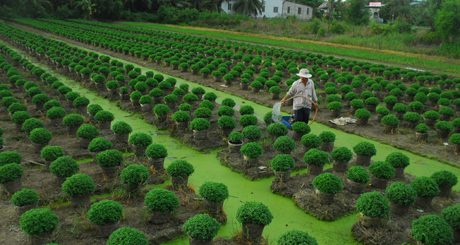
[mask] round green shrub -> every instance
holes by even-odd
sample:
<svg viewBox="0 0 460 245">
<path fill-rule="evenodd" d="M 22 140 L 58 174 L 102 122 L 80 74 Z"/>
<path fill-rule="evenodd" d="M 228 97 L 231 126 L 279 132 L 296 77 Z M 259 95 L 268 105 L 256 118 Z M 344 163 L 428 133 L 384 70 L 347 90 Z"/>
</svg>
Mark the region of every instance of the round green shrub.
<svg viewBox="0 0 460 245">
<path fill-rule="evenodd" d="M 217 95 L 216 94 L 212 92 L 207 92 L 209 93 L 204 94 L 203 98 L 204 100 L 215 101 L 217 99 Z"/>
<path fill-rule="evenodd" d="M 0 166 L 3 166 L 7 164 L 14 163 L 20 164 L 22 161 L 22 156 L 18 152 L 12 151 L 6 151 L 4 152 L 0 152 Z"/>
<path fill-rule="evenodd" d="M 61 103 L 58 101 L 54 100 L 50 100 L 48 101 L 44 104 L 44 108 L 45 110 L 49 110 L 54 107 L 62 107 Z"/>
<path fill-rule="evenodd" d="M 170 108 L 167 106 L 163 104 L 157 104 L 154 108 L 154 110 L 153 110 L 156 115 L 162 117 L 160 116 L 164 116 L 166 115 L 170 112 Z"/>
<path fill-rule="evenodd" d="M 65 182 L 62 185 L 62 191 L 65 193 L 70 196 L 82 196 L 88 194 L 89 194 L 94 191 L 96 186 L 93 180 L 86 174 L 76 174 L 67 178 Z"/>
<path fill-rule="evenodd" d="M 326 152 L 315 149 L 317 148 L 313 148 L 304 154 L 303 159 L 307 164 L 312 165 L 323 166 L 329 162 L 328 154 Z"/>
<path fill-rule="evenodd" d="M 212 218 L 207 214 L 197 214 L 197 215 L 187 220 L 182 227 L 182 231 L 188 236 L 196 240 L 202 241 L 211 240 L 216 236 L 220 228 L 219 223 L 213 218 Z"/>
<path fill-rule="evenodd" d="M 245 127 L 251 125 L 257 125 L 258 121 L 257 117 L 253 115 L 244 115 L 240 118 L 239 122 L 241 126 Z M 273 125 L 272 123 L 270 126 Z M 287 128 L 286 129 L 287 131 Z"/>
<path fill-rule="evenodd" d="M 441 216 L 453 229 L 457 231 L 460 230 L 460 205 L 458 204 L 453 206 L 445 208 L 442 212 Z"/>
<path fill-rule="evenodd" d="M 203 184 L 199 189 L 199 195 L 206 199 L 208 201 L 214 203 L 218 203 L 222 202 L 229 197 L 229 194 L 227 186 L 225 184 L 209 181 Z"/>
<path fill-rule="evenodd" d="M 26 105 L 19 103 L 15 103 L 11 104 L 8 108 L 8 112 L 12 114 L 12 116 L 15 112 L 22 111 L 27 111 L 28 109 Z"/>
<path fill-rule="evenodd" d="M 256 141 L 260 139 L 262 137 L 262 133 L 260 129 L 256 126 L 252 125 L 248 126 L 247 125 L 244 129 L 243 127 L 242 135 L 247 139 L 252 141 Z"/>
<path fill-rule="evenodd" d="M 77 131 L 77 133 L 76 133 L 79 138 L 88 139 L 93 139 L 99 136 L 100 134 L 100 132 L 95 126 L 87 124 L 83 124 Z"/>
<path fill-rule="evenodd" d="M 116 150 L 106 150 L 101 152 L 96 155 L 97 163 L 102 167 L 114 167 L 119 166 L 124 162 L 124 158 L 122 153 L 120 151 Z"/>
<path fill-rule="evenodd" d="M 183 98 L 182 98 L 184 102 L 188 102 L 188 103 L 197 101 L 199 100 L 197 96 L 194 94 L 185 94 L 187 95 L 183 96 Z"/>
<path fill-rule="evenodd" d="M 228 136 L 228 140 L 232 143 L 239 144 L 237 143 L 242 143 L 243 137 L 241 133 L 237 132 L 233 131 L 235 132 L 230 133 L 229 138 Z"/>
<path fill-rule="evenodd" d="M 127 167 L 123 169 L 120 175 L 122 182 L 127 185 L 138 185 L 147 181 L 150 175 L 150 173 L 147 167 L 146 167 L 142 165 L 132 164 Z"/>
<path fill-rule="evenodd" d="M 93 138 L 88 147 L 88 150 L 91 152 L 100 152 L 111 149 L 112 147 L 112 143 L 108 140 L 102 137 L 97 137 L 99 138 Z"/>
<path fill-rule="evenodd" d="M 450 244 L 453 240 L 453 233 L 448 223 L 442 217 L 434 215 L 426 215 L 416 219 L 412 222 L 411 235 L 414 239 L 426 245 L 433 245 Z"/>
<path fill-rule="evenodd" d="M 224 98 L 226 99 L 223 99 L 221 103 L 223 106 L 227 106 L 233 108 L 236 104 L 236 103 L 233 99 L 229 98 Z"/>
<path fill-rule="evenodd" d="M 113 113 L 112 113 L 108 111 L 101 110 L 95 114 L 94 119 L 100 122 L 109 122 L 113 121 L 115 117 L 114 117 Z"/>
<path fill-rule="evenodd" d="M 435 128 L 445 132 L 449 132 L 449 134 L 452 130 L 453 132 L 454 127 L 449 122 L 445 121 L 440 121 L 435 124 Z"/>
<path fill-rule="evenodd" d="M 411 185 L 417 193 L 418 196 L 425 197 L 432 197 L 436 196 L 439 192 L 440 191 L 438 187 L 438 185 L 434 179 L 424 176 L 423 176 L 415 178 L 412 182 Z"/>
<path fill-rule="evenodd" d="M 190 128 L 193 130 L 198 131 L 207 130 L 210 126 L 210 122 L 207 120 L 203 118 L 195 118 L 190 124 Z"/>
<path fill-rule="evenodd" d="M 273 145 L 275 149 L 280 151 L 284 153 L 289 153 L 293 151 L 295 149 L 296 145 L 294 140 L 287 136 L 279 136 L 275 141 Z"/>
<path fill-rule="evenodd" d="M 192 111 L 193 109 L 193 108 L 190 104 L 186 103 L 183 103 L 179 106 L 179 110 L 186 112 L 188 111 Z"/>
<path fill-rule="evenodd" d="M 315 135 L 311 134 L 307 134 L 302 136 L 301 141 L 302 145 L 309 148 L 317 148 L 321 146 L 323 142 L 322 142 L 321 138 Z"/>
<path fill-rule="evenodd" d="M 212 102 L 208 100 L 206 100 L 202 101 L 199 105 L 200 108 L 207 108 L 211 110 L 213 110 L 215 107 L 213 102 L 212 104 Z"/>
<path fill-rule="evenodd" d="M 146 147 L 152 144 L 152 137 L 149 135 L 145 133 L 140 132 L 136 132 L 130 136 L 128 142 L 136 146 L 141 146 Z"/>
<path fill-rule="evenodd" d="M 167 149 L 162 145 L 161 144 L 153 143 L 148 146 L 146 150 L 146 155 L 151 158 L 154 159 L 158 159 L 167 157 L 168 155 Z"/>
<path fill-rule="evenodd" d="M 32 189 L 28 189 L 24 188 L 21 191 L 14 193 L 11 199 L 11 203 L 15 206 L 19 207 L 32 205 L 37 203 L 40 198 L 40 197 L 36 191 Z"/>
<path fill-rule="evenodd" d="M 394 152 L 392 153 L 391 153 L 387 156 L 385 161 L 389 163 L 395 168 L 404 168 L 410 165 L 410 161 L 409 157 L 402 153 L 398 152 Z"/>
<path fill-rule="evenodd" d="M 416 131 L 422 133 L 427 133 L 429 129 L 429 128 L 426 124 L 420 123 L 422 124 L 418 124 L 416 127 Z"/>
<path fill-rule="evenodd" d="M 32 209 L 28 211 L 21 215 L 20 222 L 20 227 L 26 234 L 31 236 L 35 235 L 39 235 L 47 233 L 51 233 L 54 229 L 55 230 L 58 224 L 58 216 L 54 213 L 48 209 L 41 208 L 39 209 Z"/>
<path fill-rule="evenodd" d="M 330 102 L 327 106 L 327 109 L 331 110 L 335 110 L 337 111 L 342 109 L 343 107 L 342 103 L 341 102 L 333 101 L 334 102 Z"/>
<path fill-rule="evenodd" d="M 23 169 L 19 164 L 15 163 L 8 163 L 10 164 L 6 164 L 0 167 L 0 184 L 5 184 L 9 182 L 13 181 L 19 178 L 23 177 Z"/>
<path fill-rule="evenodd" d="M 356 109 L 355 116 L 355 117 L 360 118 L 370 118 L 372 116 L 371 112 L 367 111 L 369 110 L 363 109 L 358 109 L 357 111 Z"/>
<path fill-rule="evenodd" d="M 294 132 L 296 132 L 302 136 L 311 132 L 311 129 L 309 125 L 308 125 L 304 122 L 296 122 L 292 124 L 292 128 Z"/>
<path fill-rule="evenodd" d="M 179 207 L 179 200 L 177 196 L 172 192 L 168 190 L 164 189 L 153 189 L 146 194 L 144 204 L 152 211 L 159 211 L 165 213 L 173 211 Z"/>
<path fill-rule="evenodd" d="M 450 171 L 445 170 L 441 170 L 436 172 L 431 175 L 431 178 L 437 183 L 438 187 L 447 188 L 451 188 L 457 184 L 458 183 L 458 179 L 457 176 Z"/>
<path fill-rule="evenodd" d="M 176 160 L 172 162 L 171 162 L 169 166 L 166 169 L 167 173 L 171 176 L 173 177 L 177 177 L 184 178 L 190 176 L 194 171 L 194 167 L 188 162 L 184 160 Z"/>
<path fill-rule="evenodd" d="M 64 116 L 63 123 L 64 125 L 70 127 L 74 127 L 82 125 L 84 123 L 84 119 L 81 115 L 77 114 L 70 114 L 65 117 Z"/>
<path fill-rule="evenodd" d="M 211 110 L 208 108 L 198 108 L 198 109 L 194 111 L 194 116 L 197 118 L 210 118 L 212 115 L 212 110 Z"/>
<path fill-rule="evenodd" d="M 320 133 L 319 136 L 321 139 L 323 143 L 331 143 L 335 142 L 336 135 L 333 133 L 329 131 L 324 131 Z"/>
<path fill-rule="evenodd" d="M 33 130 L 37 128 L 44 128 L 44 122 L 36 118 L 29 118 L 23 123 L 22 128 L 23 131 L 31 133 L 30 132 Z"/>
<path fill-rule="evenodd" d="M 239 111 L 241 115 L 250 115 L 254 114 L 254 108 L 252 106 L 248 105 L 244 105 L 243 107 L 242 105 Z"/>
<path fill-rule="evenodd" d="M 58 157 L 56 160 L 51 163 L 49 168 L 51 173 L 52 173 L 56 176 L 62 178 L 70 177 L 78 172 L 80 167 L 74 159 L 70 157 L 62 156 L 63 157 Z"/>
<path fill-rule="evenodd" d="M 289 131 L 285 125 L 281 123 L 272 123 L 274 124 L 270 124 L 267 128 L 267 131 L 268 135 L 277 137 L 282 136 L 283 136 L 287 135 L 288 131 Z"/>
<path fill-rule="evenodd" d="M 278 244 L 281 245 L 300 245 L 298 244 L 307 245 L 318 245 L 316 239 L 309 235 L 307 232 L 303 231 L 294 230 L 290 230 L 282 234 L 278 239 Z"/>
<path fill-rule="evenodd" d="M 41 156 L 44 160 L 49 161 L 54 161 L 58 158 L 64 156 L 65 154 L 61 146 L 45 146 L 41 151 Z"/>
<path fill-rule="evenodd" d="M 254 142 L 249 142 L 251 143 L 244 144 L 241 148 L 241 153 L 245 156 L 250 159 L 256 159 L 260 157 L 264 152 L 263 147 L 258 144 Z"/>
<path fill-rule="evenodd" d="M 416 199 L 417 195 L 416 191 L 409 185 L 407 185 L 401 182 L 394 182 L 392 185 L 387 187 L 385 193 L 387 198 L 393 203 L 400 205 L 410 205 L 414 203 Z"/>
<path fill-rule="evenodd" d="M 224 129 L 234 129 L 236 126 L 236 121 L 231 117 L 227 116 L 223 116 L 219 118 L 218 123 L 219 126 Z"/>
<path fill-rule="evenodd" d="M 331 151 L 331 155 L 332 159 L 338 162 L 349 162 L 353 157 L 353 155 L 351 151 L 346 147 L 339 147 Z"/>
<path fill-rule="evenodd" d="M 32 117 L 27 111 L 19 111 L 15 113 L 14 113 L 11 118 L 13 122 L 13 123 L 20 124 L 24 123 L 26 120 Z"/>
<path fill-rule="evenodd" d="M 186 122 L 190 121 L 191 117 L 190 114 L 184 111 L 178 111 L 173 114 L 172 119 L 176 122 Z"/>
<path fill-rule="evenodd" d="M 295 161 L 290 155 L 286 154 L 278 154 L 271 162 L 271 163 L 270 167 L 276 172 L 284 172 L 293 169 L 295 166 Z"/>
<path fill-rule="evenodd" d="M 93 204 L 88 212 L 88 219 L 94 224 L 101 226 L 107 224 L 112 224 L 120 220 L 123 216 L 123 207 L 120 203 L 110 200 L 103 200 Z"/>
<path fill-rule="evenodd" d="M 395 126 L 399 125 L 400 121 L 399 120 L 395 115 L 390 114 L 385 116 L 381 119 L 381 122 L 386 125 Z"/>
<path fill-rule="evenodd" d="M 31 142 L 38 144 L 46 144 L 50 142 L 52 138 L 52 133 L 46 129 L 44 128 L 36 128 L 30 132 L 30 136 L 29 138 Z"/>
<path fill-rule="evenodd" d="M 75 107 L 79 107 L 88 106 L 90 104 L 90 100 L 88 98 L 84 97 L 80 97 L 76 98 L 73 102 L 73 106 Z"/>
<path fill-rule="evenodd" d="M 321 193 L 334 194 L 341 192 L 343 190 L 343 186 L 341 181 L 340 178 L 333 174 L 329 173 L 323 173 L 314 178 L 313 183 L 312 183 L 315 188 L 316 189 L 320 191 Z"/>
<path fill-rule="evenodd" d="M 425 115 L 423 115 L 425 119 L 438 120 L 440 117 L 439 113 L 435 111 L 430 110 L 432 111 L 428 111 L 423 114 Z"/>
<path fill-rule="evenodd" d="M 3 97 L 1 101 L 1 103 L 4 107 L 8 107 L 12 104 L 15 103 L 19 103 L 19 100 L 13 97 Z"/>
<path fill-rule="evenodd" d="M 357 201 L 356 206 L 357 210 L 366 216 L 371 217 L 385 217 L 390 214 L 391 210 L 388 199 L 379 192 L 373 191 L 375 192 L 368 192 L 361 195 Z"/>
<path fill-rule="evenodd" d="M 127 227 L 122 227 L 113 232 L 110 236 L 107 242 L 107 245 L 130 245 L 134 244 L 139 245 L 146 245 L 150 244 L 144 233 L 133 228 Z M 158 75 L 157 73 L 155 76 Z"/>
<path fill-rule="evenodd" d="M 259 202 L 245 202 L 243 205 L 238 208 L 236 217 L 239 222 L 245 224 L 258 224 L 264 226 L 266 226 L 270 224 L 273 219 L 273 216 L 267 206 Z"/>
<path fill-rule="evenodd" d="M 220 116 L 230 116 L 230 117 L 234 115 L 234 109 L 230 107 L 226 106 L 221 106 L 218 110 L 217 114 Z"/>
<path fill-rule="evenodd" d="M 370 143 L 371 142 L 362 141 L 353 147 L 353 151 L 358 155 L 365 156 L 372 156 L 376 155 L 377 151 L 374 144 Z"/>
<path fill-rule="evenodd" d="M 386 179 L 388 180 L 394 177 L 395 171 L 395 170 L 391 164 L 387 162 L 383 161 L 377 161 L 373 163 L 369 166 L 369 168 L 370 172 L 376 177 L 380 179 Z"/>
<path fill-rule="evenodd" d="M 49 96 L 45 94 L 38 94 L 36 95 L 32 98 L 32 102 L 37 105 L 43 105 L 50 100 Z"/>
<path fill-rule="evenodd" d="M 52 107 L 52 108 L 48 110 L 46 115 L 48 119 L 59 119 L 65 117 L 67 113 L 65 109 L 61 107 Z"/>
<path fill-rule="evenodd" d="M 361 166 L 354 166 L 347 170 L 347 178 L 352 181 L 359 183 L 365 184 L 369 182 L 370 178 L 370 177 L 366 169 L 365 169 Z"/>
</svg>

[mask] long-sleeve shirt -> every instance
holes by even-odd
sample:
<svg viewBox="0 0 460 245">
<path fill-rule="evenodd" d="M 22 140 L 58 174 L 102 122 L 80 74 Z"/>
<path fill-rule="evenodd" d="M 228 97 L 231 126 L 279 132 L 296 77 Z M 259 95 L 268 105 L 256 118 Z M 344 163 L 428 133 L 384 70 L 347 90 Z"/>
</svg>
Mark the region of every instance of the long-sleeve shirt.
<svg viewBox="0 0 460 245">
<path fill-rule="evenodd" d="M 309 79 L 306 85 L 299 79 L 293 83 L 290 89 L 287 94 L 291 97 L 298 95 L 304 96 L 311 99 L 312 101 L 317 102 L 317 98 L 314 83 L 311 79 Z M 294 110 L 298 110 L 302 108 L 306 108 L 311 109 L 312 103 L 308 100 L 302 97 L 297 97 L 293 99 L 293 108 Z"/>
</svg>

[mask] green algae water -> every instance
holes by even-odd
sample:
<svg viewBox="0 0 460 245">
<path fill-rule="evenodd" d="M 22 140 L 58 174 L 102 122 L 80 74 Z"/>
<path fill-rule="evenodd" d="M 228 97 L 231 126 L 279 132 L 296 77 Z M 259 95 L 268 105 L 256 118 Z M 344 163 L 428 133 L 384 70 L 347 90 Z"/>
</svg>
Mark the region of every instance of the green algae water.
<svg viewBox="0 0 460 245">
<path fill-rule="evenodd" d="M 358 219 L 357 215 L 352 215 L 333 222 L 319 221 L 307 214 L 295 205 L 293 200 L 271 193 L 270 188 L 273 178 L 254 181 L 249 181 L 240 174 L 222 166 L 216 156 L 217 150 L 200 152 L 193 149 L 168 135 L 166 131 L 159 130 L 152 125 L 145 122 L 139 115 L 124 111 L 117 107 L 115 103 L 99 96 L 96 92 L 88 90 L 73 80 L 58 74 L 51 72 L 69 87 L 90 99 L 91 103 L 96 103 L 102 106 L 104 110 L 110 110 L 115 116 L 115 121 L 124 121 L 130 124 L 135 132 L 142 132 L 151 134 L 155 143 L 164 144 L 168 150 L 169 155 L 165 162 L 165 166 L 175 159 L 184 159 L 190 162 L 195 168 L 195 172 L 190 176 L 189 183 L 197 189 L 205 182 L 210 181 L 221 182 L 228 186 L 230 197 L 224 204 L 224 209 L 228 217 L 227 225 L 221 227 L 218 236 L 228 238 L 242 228 L 235 218 L 238 207 L 247 201 L 260 201 L 269 207 L 274 217 L 273 222 L 264 229 L 264 237 L 270 242 L 275 242 L 281 233 L 294 229 L 306 231 L 316 238 L 319 244 L 358 244 L 351 236 L 351 227 Z M 372 160 L 384 160 L 389 153 L 396 151 L 405 152 L 411 159 L 411 164 L 405 171 L 417 176 L 430 176 L 433 172 L 445 169 L 451 171 L 460 177 L 460 169 L 456 168 L 385 145 L 369 140 L 364 140 L 375 144 L 378 153 Z M 363 140 L 363 138 L 336 130 L 314 122 L 311 133 L 318 134 L 323 131 L 331 131 L 337 135 L 335 147 L 345 146 L 351 149 L 354 145 Z M 272 108 L 270 108 L 221 92 L 206 87 L 206 92 L 215 92 L 219 97 L 218 102 L 227 97 L 235 100 L 239 105 L 246 104 L 253 106 L 258 116 L 261 117 Z M 173 240 L 170 244 L 188 244 L 188 238 Z M 199 85 L 177 78 L 178 84 L 187 83 L 191 88 Z M 40 64 L 43 69 L 50 70 L 50 68 Z M 153 70 L 146 67 L 140 67 L 149 70 Z M 460 190 L 458 185 L 454 190 Z M 171 77 L 165 74 L 165 77 Z"/>
</svg>

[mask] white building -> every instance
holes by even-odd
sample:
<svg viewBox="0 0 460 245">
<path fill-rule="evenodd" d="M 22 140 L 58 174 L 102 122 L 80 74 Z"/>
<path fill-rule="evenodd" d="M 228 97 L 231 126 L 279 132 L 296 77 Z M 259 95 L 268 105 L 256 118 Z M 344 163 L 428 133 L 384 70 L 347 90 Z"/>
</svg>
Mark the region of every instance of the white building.
<svg viewBox="0 0 460 245">
<path fill-rule="evenodd" d="M 295 0 L 290 1 L 282 0 L 264 0 L 264 6 L 263 11 L 261 15 L 253 16 L 251 17 L 260 18 L 266 17 L 269 18 L 278 17 L 290 15 L 294 15 L 301 19 L 309 19 L 313 17 L 313 8 L 309 6 L 301 4 L 295 3 Z M 234 0 L 227 0 L 222 2 L 222 8 L 226 13 L 231 14 L 235 14 L 234 8 L 234 4 L 238 1 Z"/>
</svg>

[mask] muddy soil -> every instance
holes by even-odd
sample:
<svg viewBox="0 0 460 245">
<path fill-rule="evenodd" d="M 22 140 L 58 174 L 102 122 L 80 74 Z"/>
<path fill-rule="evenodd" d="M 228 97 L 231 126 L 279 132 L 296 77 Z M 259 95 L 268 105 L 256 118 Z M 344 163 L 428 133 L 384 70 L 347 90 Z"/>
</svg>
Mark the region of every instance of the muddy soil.
<svg viewBox="0 0 460 245">
<path fill-rule="evenodd" d="M 368 126 L 362 127 L 358 127 L 355 125 L 337 126 L 329 122 L 330 119 L 329 112 L 326 108 L 326 103 L 323 103 L 318 114 L 317 121 L 326 125 L 343 131 L 375 139 L 398 148 L 405 149 L 419 155 L 429 157 L 434 156 L 443 161 L 448 161 L 457 166 L 460 164 L 460 161 L 457 156 L 453 151 L 453 146 L 449 144 L 445 146 L 443 141 L 437 138 L 434 130 L 430 130 L 430 135 L 427 142 L 417 142 L 415 139 L 415 131 L 407 128 L 401 127 L 396 134 L 390 135 L 383 134 L 383 125 L 376 120 L 377 116 L 374 112 Z M 190 72 L 182 72 L 179 70 L 173 70 L 169 67 L 163 65 L 159 65 L 133 57 L 79 42 L 52 34 L 46 33 L 36 29 L 15 23 L 10 24 L 25 30 L 48 37 L 67 42 L 72 45 L 86 48 L 91 50 L 110 55 L 116 58 L 123 59 L 133 63 L 143 65 L 162 72 L 210 87 L 271 107 L 280 100 L 273 100 L 267 91 L 262 91 L 256 94 L 249 90 L 242 90 L 239 85 L 237 80 L 230 86 L 226 86 L 222 83 L 213 82 L 212 77 L 204 78 L 198 75 L 194 75 Z M 286 112 L 292 113 L 292 107 L 286 105 L 281 108 Z M 354 118 L 354 115 L 348 114 L 345 108 L 340 116 L 350 116 Z M 324 96 L 318 96 L 325 102 L 325 93 Z M 430 106 L 425 106 L 425 110 L 430 109 Z M 321 94 L 321 89 L 319 89 L 317 94 Z M 289 78 L 286 77 L 282 80 L 284 81 Z M 404 84 L 409 87 L 410 83 Z"/>
</svg>

